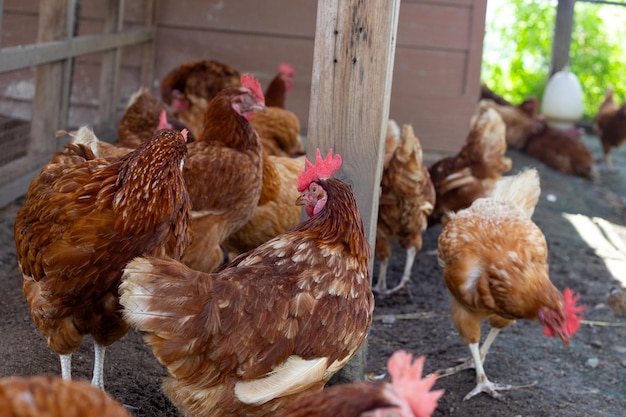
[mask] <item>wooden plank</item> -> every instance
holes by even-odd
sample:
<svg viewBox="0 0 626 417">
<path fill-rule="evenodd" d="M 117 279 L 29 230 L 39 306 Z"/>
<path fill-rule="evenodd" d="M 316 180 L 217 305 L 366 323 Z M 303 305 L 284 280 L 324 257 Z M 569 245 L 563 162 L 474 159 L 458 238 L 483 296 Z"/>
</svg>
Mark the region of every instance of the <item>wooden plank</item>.
<svg viewBox="0 0 626 417">
<path fill-rule="evenodd" d="M 464 94 L 469 100 L 477 100 L 480 92 L 480 77 L 483 48 L 483 42 L 485 26 L 487 0 L 474 0 L 474 5 L 472 10 L 471 23 L 469 35 L 470 40 L 469 45 L 466 75 L 464 82 L 465 87 Z"/>
<path fill-rule="evenodd" d="M 376 230 L 379 190 L 382 168 L 382 158 L 388 114 L 400 2 L 385 0 L 362 2 L 358 0 L 319 0 L 318 5 L 317 23 L 313 64 L 312 89 L 307 140 L 307 155 L 314 158 L 316 147 L 325 152 L 330 148 L 342 155 L 344 161 L 340 175 L 352 185 L 370 244 L 374 247 Z"/>
<path fill-rule="evenodd" d="M 117 101 L 119 71 L 121 54 L 121 50 L 118 46 L 116 49 L 104 52 L 102 58 L 102 64 L 100 76 L 99 101 L 99 125 L 108 125 L 113 123 Z M 122 31 L 123 23 L 124 0 L 108 0 L 105 24 L 105 33 L 113 33 Z"/>
<path fill-rule="evenodd" d="M 3 13 L 3 0 L 0 0 L 0 45 L 1 45 L 2 38 L 1 40 L 2 33 L 2 29 Z"/>
<path fill-rule="evenodd" d="M 50 153 L 56 149 L 56 141 L 51 140 L 51 136 L 59 128 L 61 115 L 60 110 L 64 62 L 56 62 L 38 66 L 35 83 L 35 94 L 33 102 L 31 133 L 28 149 L 29 155 L 37 152 Z M 38 42 L 45 42 L 67 37 L 67 14 L 68 0 L 50 0 L 40 4 Z M 0 62 L 5 62 L 1 58 Z"/>
<path fill-rule="evenodd" d="M 462 51 L 467 51 L 469 41 L 468 37 L 470 21 L 470 8 L 454 6 L 444 6 L 440 4 L 427 4 L 402 2 L 400 10 L 397 47 L 406 46 L 457 50 Z"/>
<path fill-rule="evenodd" d="M 352 186 L 370 245 L 374 249 L 385 133 L 387 124 L 400 0 L 372 0 L 365 2 L 361 0 L 319 0 L 316 27 L 307 151 L 308 158 L 313 160 L 317 147 L 325 154 L 329 148 L 342 155 L 343 161 L 339 176 Z M 337 382 L 361 380 L 365 369 L 367 343 L 337 375 Z M 371 274 L 373 266 L 373 256 L 369 268 Z"/>
<path fill-rule="evenodd" d="M 154 40 L 148 43 L 143 46 L 141 52 L 140 75 L 139 84 L 148 88 L 151 88 L 154 75 L 154 67 L 156 43 Z M 156 25 L 156 0 L 146 0 L 146 5 L 144 21 L 143 22 L 144 26 L 153 27 Z"/>
<path fill-rule="evenodd" d="M 429 4 L 436 5 L 451 6 L 449 5 L 456 6 L 472 6 L 474 0 L 402 0 L 403 3 L 414 3 Z"/>
<path fill-rule="evenodd" d="M 212 29 L 220 31 L 280 35 L 313 38 L 315 30 L 316 2 L 309 0 L 252 0 L 220 1 L 207 2 L 195 0 L 161 0 L 159 4 L 157 19 L 159 27 L 170 27 L 204 29 Z"/>
<path fill-rule="evenodd" d="M 459 96 L 463 94 L 464 83 L 467 63 L 467 52 L 454 52 L 438 50 L 410 49 L 397 47 L 395 57 L 393 80 L 393 90 L 392 95 L 426 95 Z"/>
<path fill-rule="evenodd" d="M 59 112 L 59 129 L 66 129 L 68 117 L 72 83 L 71 83 L 74 57 L 69 57 L 63 61 L 63 64 L 61 86 L 61 100 Z M 68 0 L 66 23 L 66 32 L 68 37 L 70 38 L 74 36 L 78 25 L 76 13 L 78 5 L 78 0 Z"/>
<path fill-rule="evenodd" d="M 470 120 L 476 109 L 477 101 L 468 98 L 455 96 L 451 97 L 407 95 L 403 96 L 397 95 L 393 92 L 391 97 L 390 118 L 394 119 L 401 125 L 405 123 L 412 124 L 423 148 L 429 151 L 457 152 L 465 142 L 469 127 Z"/>
<path fill-rule="evenodd" d="M 5 10 L 3 14 L 2 31 L 2 38 L 1 42 L 2 48 L 6 48 L 21 45 L 35 43 L 37 39 L 37 35 L 38 15 L 22 14 L 18 14 Z"/>
<path fill-rule="evenodd" d="M 42 42 L 34 45 L 28 45 L 21 47 L 13 47 L 0 49 L 0 72 L 4 72 L 62 60 L 71 56 L 104 51 L 109 49 L 142 43 L 154 39 L 156 30 L 150 27 L 131 30 L 120 33 L 107 34 L 87 36 L 83 36 L 61 41 Z"/>
</svg>

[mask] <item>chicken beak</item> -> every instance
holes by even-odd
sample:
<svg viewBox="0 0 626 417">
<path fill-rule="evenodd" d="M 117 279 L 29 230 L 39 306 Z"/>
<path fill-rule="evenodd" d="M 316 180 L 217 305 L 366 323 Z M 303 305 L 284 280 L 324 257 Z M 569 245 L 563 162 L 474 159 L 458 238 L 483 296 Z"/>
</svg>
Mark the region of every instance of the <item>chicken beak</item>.
<svg viewBox="0 0 626 417">
<path fill-rule="evenodd" d="M 301 194 L 296 200 L 294 205 L 301 206 L 305 205 L 305 199 L 304 194 Z"/>
</svg>

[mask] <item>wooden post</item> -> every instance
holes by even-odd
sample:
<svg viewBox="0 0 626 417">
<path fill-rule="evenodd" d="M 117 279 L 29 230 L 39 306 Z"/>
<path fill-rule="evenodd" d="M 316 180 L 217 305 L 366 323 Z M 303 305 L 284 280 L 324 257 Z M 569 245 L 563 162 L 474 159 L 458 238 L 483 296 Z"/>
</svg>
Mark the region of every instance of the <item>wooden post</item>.
<svg viewBox="0 0 626 417">
<path fill-rule="evenodd" d="M 154 39 L 142 46 L 142 55 L 140 73 L 140 86 L 144 86 L 151 90 L 152 90 L 152 84 L 154 72 L 154 57 L 155 53 L 156 39 Z M 155 0 L 146 0 L 144 22 L 143 21 L 144 26 L 154 26 L 156 19 L 156 4 Z"/>
<path fill-rule="evenodd" d="M 319 0 L 318 5 L 312 77 L 312 87 L 307 138 L 307 157 L 312 161 L 318 147 L 325 155 L 330 147 L 343 158 L 343 165 L 337 176 L 352 186 L 364 224 L 368 239 L 373 251 L 375 241 L 379 194 L 386 127 L 389 115 L 389 105 L 400 0 Z M 337 382 L 362 380 L 365 364 L 365 348 L 338 374 Z M 369 265 L 372 272 L 373 262 Z"/>
<path fill-rule="evenodd" d="M 116 113 L 118 90 L 119 73 L 121 57 L 121 48 L 117 48 L 103 53 L 99 94 L 99 120 L 101 127 L 108 129 L 112 127 Z M 105 24 L 104 33 L 120 32 L 123 27 L 124 0 L 107 0 L 107 13 L 105 19 Z"/>
<path fill-rule="evenodd" d="M 552 52 L 550 76 L 557 72 L 562 70 L 565 66 L 569 64 L 569 56 L 572 34 L 574 11 L 575 0 L 559 0 L 558 2 L 554 34 L 552 46 Z"/>
<path fill-rule="evenodd" d="M 35 95 L 33 99 L 32 109 L 31 136 L 28 148 L 29 154 L 36 153 L 48 154 L 56 149 L 57 145 L 54 135 L 55 131 L 60 128 L 62 114 L 61 109 L 64 73 L 68 70 L 64 61 L 41 65 L 37 67 L 35 86 Z M 67 14 L 69 0 L 51 0 L 41 2 L 39 10 L 39 25 L 37 43 L 63 39 L 68 35 Z"/>
</svg>

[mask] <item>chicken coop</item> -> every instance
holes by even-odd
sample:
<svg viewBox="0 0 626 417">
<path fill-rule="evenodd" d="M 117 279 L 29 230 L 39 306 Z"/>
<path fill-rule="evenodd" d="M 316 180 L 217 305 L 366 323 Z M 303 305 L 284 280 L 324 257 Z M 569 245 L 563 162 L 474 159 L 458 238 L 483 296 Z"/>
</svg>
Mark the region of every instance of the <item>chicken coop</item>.
<svg viewBox="0 0 626 417">
<path fill-rule="evenodd" d="M 29 182 L 49 158 L 51 151 L 60 148 L 64 139 L 55 137 L 56 130 L 91 125 L 104 140 L 115 140 L 116 127 L 130 95 L 141 86 L 148 86 L 153 93 L 158 93 L 160 80 L 173 67 L 188 61 L 211 59 L 227 63 L 240 71 L 254 73 L 263 85 L 269 82 L 280 62 L 289 62 L 296 70 L 295 84 L 287 100 L 287 107 L 299 116 L 305 136 L 309 130 L 312 82 L 318 2 L 303 0 L 236 1 L 164 0 L 123 1 L 67 0 L 34 1 L 0 0 L 0 204 L 4 205 L 25 192 Z M 392 38 L 394 50 L 389 116 L 401 123 L 412 123 L 426 150 L 453 151 L 464 141 L 470 116 L 474 111 L 478 94 L 486 0 L 401 0 L 399 10 L 387 10 L 394 2 L 378 2 L 376 13 L 396 13 L 397 26 L 379 36 Z M 381 96 L 370 96 L 372 103 L 381 102 Z"/>
</svg>

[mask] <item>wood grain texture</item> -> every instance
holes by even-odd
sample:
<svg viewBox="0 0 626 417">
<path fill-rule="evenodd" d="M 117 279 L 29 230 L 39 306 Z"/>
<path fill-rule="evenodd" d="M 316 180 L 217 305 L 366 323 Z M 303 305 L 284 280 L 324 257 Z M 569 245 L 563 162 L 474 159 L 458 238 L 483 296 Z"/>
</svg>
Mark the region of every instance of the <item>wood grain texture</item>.
<svg viewBox="0 0 626 417">
<path fill-rule="evenodd" d="M 384 140 L 388 115 L 398 18 L 400 2 L 384 0 L 365 2 L 357 0 L 319 0 L 318 6 L 317 24 L 314 55 L 307 149 L 308 159 L 314 158 L 316 148 L 320 148 L 324 154 L 331 148 L 343 156 L 343 164 L 339 176 L 352 186 L 370 244 L 374 243 Z"/>
</svg>

